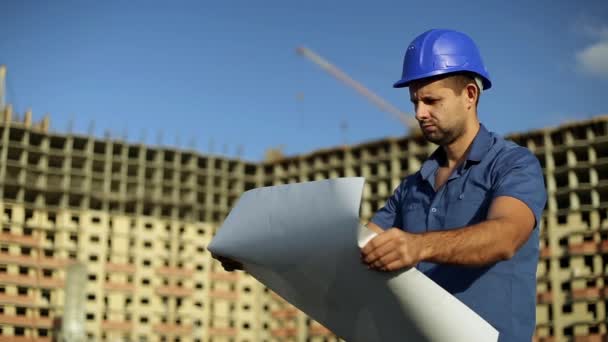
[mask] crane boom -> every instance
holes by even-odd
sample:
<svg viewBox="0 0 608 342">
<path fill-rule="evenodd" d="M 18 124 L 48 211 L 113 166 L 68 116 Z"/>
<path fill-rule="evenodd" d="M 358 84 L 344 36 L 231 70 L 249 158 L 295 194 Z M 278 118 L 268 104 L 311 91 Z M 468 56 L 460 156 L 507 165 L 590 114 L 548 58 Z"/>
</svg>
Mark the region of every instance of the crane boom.
<svg viewBox="0 0 608 342">
<path fill-rule="evenodd" d="M 4 109 L 6 105 L 5 103 L 6 99 L 5 95 L 6 93 L 6 66 L 4 65 L 0 65 L 0 111 L 1 113 Z"/>
<path fill-rule="evenodd" d="M 331 75 L 351 87 L 366 98 L 381 110 L 391 114 L 413 133 L 419 128 L 417 121 L 411 116 L 403 112 L 374 93 L 323 58 L 311 50 L 305 47 L 298 47 L 296 50 L 297 53 L 305 57 L 319 66 Z"/>
</svg>

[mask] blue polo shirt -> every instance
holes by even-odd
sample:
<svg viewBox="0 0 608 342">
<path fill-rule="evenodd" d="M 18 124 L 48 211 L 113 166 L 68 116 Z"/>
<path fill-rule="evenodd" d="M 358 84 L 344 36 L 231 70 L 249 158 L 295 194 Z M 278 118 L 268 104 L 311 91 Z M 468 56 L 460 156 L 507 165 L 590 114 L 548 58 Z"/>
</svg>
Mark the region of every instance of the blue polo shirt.
<svg viewBox="0 0 608 342">
<path fill-rule="evenodd" d="M 436 192 L 434 188 L 436 171 L 445 159 L 443 148 L 439 148 L 424 162 L 420 170 L 404 179 L 384 206 L 372 217 L 372 222 L 385 229 L 396 227 L 414 233 L 455 229 L 475 224 L 485 220 L 492 200 L 499 196 L 509 196 L 519 199 L 531 209 L 536 219 L 535 228 L 527 241 L 511 259 L 480 267 L 462 266 L 421 262 L 416 267 L 430 278 L 471 308 L 499 331 L 499 341 L 530 341 L 535 329 L 536 273 L 539 252 L 539 224 L 546 201 L 546 192 L 542 169 L 538 160 L 529 150 L 503 138 L 481 126 L 473 141 L 466 160 L 450 176 L 447 182 Z"/>
</svg>

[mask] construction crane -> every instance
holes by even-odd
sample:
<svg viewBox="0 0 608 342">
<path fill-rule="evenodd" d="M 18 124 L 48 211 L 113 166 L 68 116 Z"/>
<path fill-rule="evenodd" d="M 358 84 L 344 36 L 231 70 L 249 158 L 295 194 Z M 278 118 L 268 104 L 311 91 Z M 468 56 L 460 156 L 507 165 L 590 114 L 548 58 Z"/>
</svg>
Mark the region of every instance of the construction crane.
<svg viewBox="0 0 608 342">
<path fill-rule="evenodd" d="M 5 92 L 6 84 L 6 66 L 4 65 L 0 65 L 0 112 L 4 112 L 3 111 L 6 105 L 5 101 L 6 101 L 5 95 L 6 91 Z"/>
<path fill-rule="evenodd" d="M 413 134 L 419 132 L 419 125 L 412 115 L 408 115 L 386 101 L 358 82 L 353 79 L 345 73 L 329 62 L 311 50 L 305 47 L 299 47 L 295 49 L 298 54 L 303 56 L 319 66 L 324 70 L 334 77 L 351 87 L 366 98 L 381 110 L 393 115 L 397 119 L 409 130 L 410 134 Z"/>
</svg>

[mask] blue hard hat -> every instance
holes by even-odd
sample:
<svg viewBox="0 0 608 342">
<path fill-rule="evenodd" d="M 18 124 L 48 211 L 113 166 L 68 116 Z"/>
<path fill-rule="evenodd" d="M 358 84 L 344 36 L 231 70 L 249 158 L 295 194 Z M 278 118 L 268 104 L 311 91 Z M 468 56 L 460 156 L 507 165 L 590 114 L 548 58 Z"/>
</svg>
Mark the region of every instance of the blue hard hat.
<svg viewBox="0 0 608 342">
<path fill-rule="evenodd" d="M 433 29 L 423 33 L 414 39 L 409 45 L 405 54 L 403 66 L 402 78 L 392 86 L 396 88 L 407 87 L 411 81 L 444 74 L 459 72 L 470 72 L 480 76 L 483 84 L 483 89 L 489 89 L 491 86 L 489 75 L 484 65 L 477 47 L 471 38 L 465 34 L 457 31 L 444 29 Z"/>
</svg>

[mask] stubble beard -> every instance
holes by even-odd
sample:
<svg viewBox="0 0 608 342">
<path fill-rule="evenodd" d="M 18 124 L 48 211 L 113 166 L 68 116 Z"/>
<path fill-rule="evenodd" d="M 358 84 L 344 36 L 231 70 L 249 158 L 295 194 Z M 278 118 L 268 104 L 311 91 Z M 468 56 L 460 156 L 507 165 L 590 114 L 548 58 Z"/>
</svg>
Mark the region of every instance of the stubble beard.
<svg viewBox="0 0 608 342">
<path fill-rule="evenodd" d="M 461 128 L 461 126 L 454 127 L 450 129 L 444 129 L 436 125 L 436 131 L 428 133 L 424 133 L 423 129 L 423 134 L 426 140 L 440 146 L 445 146 L 451 144 L 464 134 L 464 124 Z"/>
</svg>

